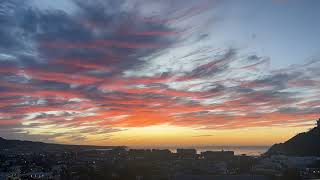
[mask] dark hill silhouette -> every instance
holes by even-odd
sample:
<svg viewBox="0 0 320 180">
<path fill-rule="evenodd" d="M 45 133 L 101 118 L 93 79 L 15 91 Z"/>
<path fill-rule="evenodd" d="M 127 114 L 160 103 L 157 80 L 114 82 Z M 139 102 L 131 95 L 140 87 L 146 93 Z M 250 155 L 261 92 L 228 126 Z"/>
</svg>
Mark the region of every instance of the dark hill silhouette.
<svg viewBox="0 0 320 180">
<path fill-rule="evenodd" d="M 265 155 L 270 155 L 281 154 L 291 156 L 320 156 L 320 123 L 319 125 L 320 120 L 319 118 L 318 122 L 318 126 L 312 129 L 307 132 L 300 133 L 287 141 L 284 143 L 276 144 L 271 147 L 266 153 Z"/>
<path fill-rule="evenodd" d="M 73 145 L 55 144 L 51 143 L 35 142 L 31 141 L 13 140 L 7 140 L 1 137 L 0 138 L 0 151 L 13 152 L 47 152 L 68 151 L 74 151 L 85 150 L 104 149 L 115 148 L 115 146 L 101 146 L 81 145 Z"/>
</svg>

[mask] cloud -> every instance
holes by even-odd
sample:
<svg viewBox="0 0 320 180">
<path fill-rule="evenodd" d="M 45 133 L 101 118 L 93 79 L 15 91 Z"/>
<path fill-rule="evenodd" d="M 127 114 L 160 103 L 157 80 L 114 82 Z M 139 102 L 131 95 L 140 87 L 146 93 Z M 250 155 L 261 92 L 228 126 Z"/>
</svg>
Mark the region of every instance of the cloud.
<svg viewBox="0 0 320 180">
<path fill-rule="evenodd" d="M 320 107 L 319 101 L 319 74 L 317 69 L 320 65 L 317 60 L 301 65 L 294 65 L 284 69 L 269 69 L 270 58 L 252 54 L 243 54 L 242 49 L 230 48 L 213 48 L 206 41 L 210 34 L 202 36 L 206 23 L 213 23 L 211 10 L 216 7 L 213 1 L 193 1 L 189 4 L 182 1 L 169 2 L 145 1 L 98 1 L 94 3 L 78 0 L 73 2 L 76 7 L 71 13 L 60 10 L 44 10 L 35 8 L 26 1 L 24 6 L 9 0 L 0 1 L 0 39 L 0 122 L 1 127 L 8 127 L 11 131 L 1 128 L 0 134 L 11 137 L 10 133 L 31 138 L 38 137 L 51 141 L 68 142 L 76 140 L 103 139 L 108 138 L 114 133 L 128 128 L 161 125 L 165 124 L 204 129 L 228 129 L 269 126 L 296 126 L 307 125 L 315 118 Z M 163 7 L 158 11 L 156 7 Z"/>
</svg>

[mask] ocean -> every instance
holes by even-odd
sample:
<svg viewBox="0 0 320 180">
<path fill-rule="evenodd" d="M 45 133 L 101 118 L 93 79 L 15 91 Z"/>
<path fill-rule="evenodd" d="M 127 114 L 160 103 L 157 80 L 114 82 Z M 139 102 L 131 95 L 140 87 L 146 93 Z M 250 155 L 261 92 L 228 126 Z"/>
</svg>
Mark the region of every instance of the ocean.
<svg viewBox="0 0 320 180">
<path fill-rule="evenodd" d="M 223 151 L 221 150 L 228 151 L 234 151 L 236 155 L 240 155 L 244 154 L 253 156 L 257 156 L 262 154 L 266 152 L 269 148 L 269 146 L 203 146 L 201 147 L 195 147 L 195 148 L 199 154 L 200 153 L 206 151 Z"/>
<path fill-rule="evenodd" d="M 174 153 L 177 151 L 175 150 L 180 148 L 189 149 L 196 149 L 199 154 L 202 152 L 207 151 L 223 151 L 221 150 L 228 151 L 234 151 L 235 153 L 235 155 L 240 155 L 244 154 L 252 156 L 258 156 L 266 152 L 270 147 L 268 146 L 180 146 L 158 147 L 150 147 L 152 146 L 144 147 L 135 147 L 129 146 L 129 148 L 134 149 L 168 149 L 172 152 Z"/>
<path fill-rule="evenodd" d="M 188 148 L 196 149 L 199 154 L 202 152 L 207 151 L 223 151 L 221 150 L 228 151 L 234 151 L 236 155 L 240 155 L 244 154 L 252 156 L 258 156 L 266 152 L 269 148 L 269 146 L 191 146 L 187 147 L 183 146 L 181 147 L 161 147 L 155 148 L 157 147 L 151 148 L 143 148 L 139 147 L 138 149 L 168 149 L 172 152 L 175 153 L 177 148 L 183 148 L 187 149 Z"/>
</svg>

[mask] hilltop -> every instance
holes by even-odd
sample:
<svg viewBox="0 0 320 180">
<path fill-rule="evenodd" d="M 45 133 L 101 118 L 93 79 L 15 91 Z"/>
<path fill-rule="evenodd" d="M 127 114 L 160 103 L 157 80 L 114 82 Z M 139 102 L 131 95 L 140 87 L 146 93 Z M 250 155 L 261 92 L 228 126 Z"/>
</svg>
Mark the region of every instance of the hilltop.
<svg viewBox="0 0 320 180">
<path fill-rule="evenodd" d="M 318 126 L 312 129 L 307 132 L 300 133 L 287 141 L 283 143 L 273 145 L 266 153 L 265 155 L 269 155 L 280 154 L 291 156 L 320 156 L 320 124 L 319 126 L 320 121 L 319 119 L 318 124 Z"/>
<path fill-rule="evenodd" d="M 36 142 L 32 141 L 12 140 L 8 140 L 1 137 L 0 138 L 0 151 L 9 152 L 47 152 L 66 151 L 70 151 L 87 150 L 102 149 L 117 148 L 114 146 L 103 146 L 83 145 L 74 145 L 56 144 L 52 143 Z"/>
</svg>

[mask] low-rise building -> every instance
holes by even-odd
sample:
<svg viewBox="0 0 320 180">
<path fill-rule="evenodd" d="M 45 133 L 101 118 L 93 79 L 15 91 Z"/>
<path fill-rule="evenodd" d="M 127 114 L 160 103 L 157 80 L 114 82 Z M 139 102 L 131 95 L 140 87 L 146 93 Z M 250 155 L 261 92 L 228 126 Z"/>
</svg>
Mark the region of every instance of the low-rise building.
<svg viewBox="0 0 320 180">
<path fill-rule="evenodd" d="M 230 159 L 234 158 L 234 152 L 232 151 L 206 151 L 201 153 L 201 158 L 209 160 L 214 160 L 221 161 L 232 160 Z"/>
<path fill-rule="evenodd" d="M 180 159 L 196 159 L 197 155 L 197 153 L 196 149 L 177 149 L 177 157 Z"/>
</svg>

